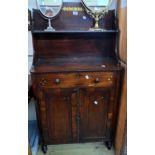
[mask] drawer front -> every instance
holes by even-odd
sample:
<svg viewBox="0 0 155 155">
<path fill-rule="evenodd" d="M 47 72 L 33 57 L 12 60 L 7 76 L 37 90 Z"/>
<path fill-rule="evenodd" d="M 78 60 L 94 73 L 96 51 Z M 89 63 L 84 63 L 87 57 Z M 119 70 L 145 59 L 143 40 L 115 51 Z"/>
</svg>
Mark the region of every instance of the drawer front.
<svg viewBox="0 0 155 155">
<path fill-rule="evenodd" d="M 38 75 L 37 78 L 37 84 L 38 82 L 41 87 L 52 88 L 68 88 L 76 86 L 78 82 L 78 75 L 73 73 L 65 74 L 58 73 L 56 74 L 46 74 Z"/>
<path fill-rule="evenodd" d="M 114 82 L 114 73 L 110 72 L 83 72 L 79 73 L 68 73 L 64 74 L 62 73 L 48 74 L 36 75 L 37 77 L 37 85 L 38 83 L 41 87 L 52 88 L 62 88 L 79 87 L 109 87 L 113 86 Z"/>
<path fill-rule="evenodd" d="M 113 86 L 114 82 L 114 73 L 110 72 L 82 72 L 84 73 L 80 73 L 79 78 L 79 84 L 84 87 L 109 87 Z"/>
</svg>

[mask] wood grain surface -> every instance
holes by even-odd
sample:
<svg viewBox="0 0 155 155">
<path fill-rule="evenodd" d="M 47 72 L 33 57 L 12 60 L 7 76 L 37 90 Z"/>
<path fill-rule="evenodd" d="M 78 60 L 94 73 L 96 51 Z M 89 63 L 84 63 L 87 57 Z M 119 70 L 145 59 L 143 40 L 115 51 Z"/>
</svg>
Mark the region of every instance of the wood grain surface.
<svg viewBox="0 0 155 155">
<path fill-rule="evenodd" d="M 118 0 L 118 23 L 120 32 L 119 41 L 119 56 L 121 60 L 121 63 L 125 70 L 124 78 L 122 86 L 121 103 L 120 102 L 119 116 L 117 126 L 116 136 L 115 139 L 115 154 L 118 155 L 125 155 L 121 153 L 125 152 L 122 150 L 126 147 L 125 144 L 124 146 L 127 135 L 126 136 L 127 132 L 127 112 L 127 7 L 121 8 L 121 0 Z"/>
</svg>

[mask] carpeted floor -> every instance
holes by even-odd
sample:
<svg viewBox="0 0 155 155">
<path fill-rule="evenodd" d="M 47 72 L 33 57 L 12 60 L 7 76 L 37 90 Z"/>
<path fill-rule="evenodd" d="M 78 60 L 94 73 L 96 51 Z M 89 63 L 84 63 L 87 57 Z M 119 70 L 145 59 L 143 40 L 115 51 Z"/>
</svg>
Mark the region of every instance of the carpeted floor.
<svg viewBox="0 0 155 155">
<path fill-rule="evenodd" d="M 84 143 L 80 144 L 72 144 L 56 145 L 50 145 L 48 146 L 48 150 L 46 154 L 47 155 L 114 155 L 114 153 L 113 149 L 109 150 L 105 147 L 106 146 L 102 144 L 104 143 Z M 38 154 L 39 155 L 43 155 L 43 154 L 41 150 L 41 149 L 40 147 Z"/>
</svg>

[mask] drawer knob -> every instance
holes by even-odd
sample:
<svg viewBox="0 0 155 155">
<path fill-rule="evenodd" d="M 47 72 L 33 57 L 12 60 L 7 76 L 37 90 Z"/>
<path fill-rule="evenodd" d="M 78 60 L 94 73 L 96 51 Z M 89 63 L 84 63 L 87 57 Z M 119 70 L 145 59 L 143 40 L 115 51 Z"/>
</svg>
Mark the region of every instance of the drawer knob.
<svg viewBox="0 0 155 155">
<path fill-rule="evenodd" d="M 108 81 L 111 81 L 112 80 L 110 76 L 108 79 Z"/>
<path fill-rule="evenodd" d="M 87 76 L 86 74 L 85 77 L 88 81 L 89 77 L 88 74 Z"/>
<path fill-rule="evenodd" d="M 97 105 L 98 105 L 98 101 L 94 101 L 94 104 Z"/>
<path fill-rule="evenodd" d="M 97 77 L 94 82 L 97 83 L 101 82 L 100 81 L 99 77 L 98 79 Z"/>
<path fill-rule="evenodd" d="M 60 79 L 57 78 L 55 81 L 56 84 L 59 84 L 60 83 Z"/>
</svg>

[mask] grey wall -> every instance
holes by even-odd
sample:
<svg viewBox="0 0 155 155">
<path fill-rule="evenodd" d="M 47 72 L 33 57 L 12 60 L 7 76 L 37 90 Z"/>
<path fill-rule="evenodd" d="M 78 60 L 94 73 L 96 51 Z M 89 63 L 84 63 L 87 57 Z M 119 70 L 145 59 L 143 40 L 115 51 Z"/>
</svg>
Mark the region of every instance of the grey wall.
<svg viewBox="0 0 155 155">
<path fill-rule="evenodd" d="M 36 0 L 28 0 L 28 7 L 31 11 L 32 9 L 33 8 L 37 8 L 37 5 Z M 63 0 L 63 2 L 81 2 L 81 0 Z M 117 0 L 113 0 L 113 2 L 110 9 L 114 9 L 116 5 Z M 121 3 L 123 3 L 127 0 L 123 0 L 123 2 Z"/>
<path fill-rule="evenodd" d="M 32 99 L 30 103 L 28 105 L 28 120 L 36 120 L 36 116 L 35 105 L 35 101 Z"/>
</svg>

